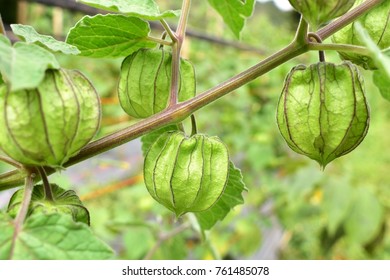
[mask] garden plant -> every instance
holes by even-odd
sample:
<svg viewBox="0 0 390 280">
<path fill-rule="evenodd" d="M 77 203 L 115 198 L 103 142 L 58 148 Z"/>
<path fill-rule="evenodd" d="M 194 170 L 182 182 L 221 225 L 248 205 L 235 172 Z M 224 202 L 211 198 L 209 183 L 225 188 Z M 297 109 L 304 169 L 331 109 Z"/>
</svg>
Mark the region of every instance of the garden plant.
<svg viewBox="0 0 390 280">
<path fill-rule="evenodd" d="M 12 44 L 1 24 L 0 35 L 0 160 L 15 168 L 0 175 L 0 192 L 16 188 L 5 211 L 0 212 L 0 259 L 109 259 L 115 257 L 114 250 L 96 235 L 93 228 L 93 215 L 79 197 L 76 190 L 69 190 L 49 180 L 51 175 L 140 137 L 144 156 L 143 179 L 151 200 L 169 210 L 173 222 L 185 220 L 197 233 L 201 242 L 208 242 L 208 233 L 236 207 L 244 203 L 245 192 L 251 193 L 251 187 L 244 184 L 245 173 L 236 166 L 223 137 L 199 130 L 196 118 L 201 115 L 203 108 L 294 59 L 310 52 L 319 53 L 309 65 L 298 64 L 284 73 L 286 77 L 280 80 L 280 97 L 272 104 L 274 120 L 281 134 L 271 136 L 284 140 L 291 150 L 316 161 L 318 169 L 325 173 L 333 161 L 358 149 L 370 131 L 371 110 L 366 93 L 363 71 L 372 71 L 374 82 L 384 98 L 390 100 L 390 0 L 348 0 L 308 1 L 289 0 L 301 17 L 290 43 L 251 67 L 202 92 L 197 92 L 197 65 L 182 57 L 182 49 L 186 39 L 186 29 L 194 4 L 189 0 L 182 1 L 180 10 L 161 10 L 155 0 L 80 0 L 84 4 L 100 9 L 106 13 L 83 17 L 69 30 L 65 41 L 59 41 L 50 36 L 38 34 L 32 26 L 12 23 L 11 28 L 20 41 Z M 121 60 L 116 91 L 119 102 L 117 110 L 122 110 L 132 118 L 139 119 L 136 123 L 105 135 L 97 137 L 103 113 L 99 94 L 92 83 L 83 73 L 83 68 L 75 70 L 62 68 L 56 57 L 60 52 L 62 56 L 95 57 L 96 61 L 115 58 Z M 217 11 L 234 36 L 238 38 L 247 20 L 254 12 L 256 0 L 208 0 L 208 5 Z M 331 243 L 349 227 L 341 230 L 339 224 L 334 224 L 322 236 Z M 151 22 L 160 24 L 163 31 L 157 36 L 156 30 L 151 30 Z M 337 52 L 343 62 L 331 62 Z"/>
</svg>

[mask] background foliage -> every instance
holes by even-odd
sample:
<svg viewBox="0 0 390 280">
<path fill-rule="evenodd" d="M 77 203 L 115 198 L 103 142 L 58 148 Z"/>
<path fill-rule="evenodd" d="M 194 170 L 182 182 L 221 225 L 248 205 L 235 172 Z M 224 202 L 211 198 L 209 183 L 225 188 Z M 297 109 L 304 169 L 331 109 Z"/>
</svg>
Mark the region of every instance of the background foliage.
<svg viewBox="0 0 390 280">
<path fill-rule="evenodd" d="M 245 204 L 237 207 L 208 233 L 206 238 L 192 226 L 192 218 L 176 221 L 174 215 L 150 198 L 141 178 L 142 155 L 141 142 L 137 140 L 50 177 L 51 181 L 65 188 L 76 189 L 91 214 L 91 225 L 94 232 L 114 248 L 118 259 L 210 259 L 220 257 L 225 259 L 262 258 L 303 259 L 390 259 L 389 215 L 390 201 L 390 154 L 387 150 L 390 139 L 390 105 L 372 84 L 372 73 L 362 70 L 366 79 L 366 90 L 372 113 L 371 124 L 366 140 L 353 152 L 332 162 L 323 173 L 317 164 L 290 151 L 277 130 L 275 118 L 276 106 L 286 73 L 297 63 L 309 64 L 318 61 L 317 53 L 309 53 L 287 63 L 196 113 L 199 132 L 219 136 L 228 146 L 234 162 L 242 171 L 248 192 L 244 194 Z M 206 1 L 193 1 L 188 29 L 203 31 L 215 38 L 220 38 L 234 43 L 221 45 L 188 37 L 183 48 L 183 56 L 191 60 L 196 67 L 198 92 L 207 89 L 245 69 L 289 43 L 293 36 L 298 17 L 292 13 L 283 13 L 270 3 L 259 4 L 244 30 L 237 49 L 237 32 L 231 32 L 216 11 L 212 10 Z M 120 109 L 116 95 L 116 84 L 119 73 L 120 59 L 98 60 L 78 57 L 74 59 L 59 55 L 60 62 L 64 67 L 81 69 L 92 80 L 101 96 L 103 104 L 103 125 L 98 137 L 135 122 Z M 61 10 L 62 22 L 60 27 L 54 26 L 59 13 L 58 9 L 31 3 L 25 6 L 22 23 L 33 25 L 40 34 L 50 34 L 57 30 L 55 35 L 60 37 L 84 15 Z M 159 0 L 161 10 L 178 8 L 180 2 Z M 337 54 L 328 52 L 326 61 L 339 62 Z M 12 192 L 0 193 L 2 208 Z M 254 46 L 253 50 L 242 50 L 243 46 Z M 6 170 L 7 166 L 0 164 L 0 171 Z M 186 130 L 191 126 L 185 123 Z"/>
</svg>

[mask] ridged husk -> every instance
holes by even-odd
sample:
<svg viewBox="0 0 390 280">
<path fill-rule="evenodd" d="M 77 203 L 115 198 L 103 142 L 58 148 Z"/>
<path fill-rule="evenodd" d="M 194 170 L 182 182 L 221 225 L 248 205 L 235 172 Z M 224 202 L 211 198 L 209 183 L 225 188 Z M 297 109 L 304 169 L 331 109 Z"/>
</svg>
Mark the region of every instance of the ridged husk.
<svg viewBox="0 0 390 280">
<path fill-rule="evenodd" d="M 72 156 L 78 153 L 80 149 L 88 143 L 96 133 L 100 123 L 100 101 L 97 93 L 92 85 L 85 76 L 75 70 L 48 70 L 42 83 L 35 89 L 10 92 L 5 85 L 0 87 L 0 148 L 9 156 L 20 163 L 30 166 L 41 166 L 60 167 Z"/>
<path fill-rule="evenodd" d="M 390 1 L 386 0 L 362 16 L 358 20 L 367 31 L 373 41 L 377 43 L 378 47 L 383 50 L 390 47 Z M 360 40 L 354 27 L 355 23 L 352 23 L 339 31 L 332 36 L 332 42 L 340 44 L 348 44 L 360 46 L 366 45 Z M 370 57 L 352 53 L 340 52 L 341 59 L 348 60 L 365 68 L 366 69 L 375 69 L 377 68 L 373 61 Z M 364 0 L 357 0 L 355 6 L 361 4 Z"/>
<path fill-rule="evenodd" d="M 171 53 L 161 49 L 142 49 L 127 57 L 122 63 L 120 77 L 118 85 L 118 93 L 121 106 L 126 113 L 136 118 L 145 118 L 150 116 L 163 110 L 167 107 L 170 94 L 171 76 L 171 65 L 172 57 Z M 180 59 L 180 69 L 179 92 L 178 98 L 180 102 L 187 100 L 195 96 L 196 88 L 194 67 L 188 60 Z"/>
<path fill-rule="evenodd" d="M 348 61 L 336 66 L 331 63 L 319 62 L 308 67 L 301 65 L 294 67 L 286 78 L 284 87 L 278 103 L 277 116 L 277 121 L 280 131 L 290 148 L 296 152 L 307 156 L 315 160 L 323 167 L 333 160 L 354 150 L 364 138 L 368 130 L 369 124 L 369 109 L 364 92 L 364 84 L 357 67 Z"/>
<path fill-rule="evenodd" d="M 342 15 L 348 11 L 352 7 L 356 0 L 320 0 L 316 1 L 310 0 L 289 0 L 290 4 L 296 9 L 313 28 L 315 30 L 322 25 L 333 19 Z"/>
<path fill-rule="evenodd" d="M 75 222 L 81 222 L 90 225 L 90 216 L 88 210 L 86 209 L 77 195 L 73 190 L 65 190 L 55 184 L 51 184 L 51 188 L 54 200 L 47 200 L 45 197 L 45 193 L 43 185 L 35 185 L 33 191 L 30 203 L 28 208 L 27 217 L 41 213 L 47 214 L 54 213 L 58 213 L 67 214 L 71 216 Z M 24 189 L 20 189 L 14 193 L 11 198 L 8 207 L 7 212 L 12 218 L 16 217 L 21 207 L 24 195 Z"/>
<path fill-rule="evenodd" d="M 224 191 L 228 179 L 229 159 L 228 152 L 226 146 L 216 137 L 209 137 L 198 134 L 191 137 L 186 137 L 182 132 L 175 131 L 165 133 L 156 140 L 149 150 L 145 158 L 144 169 L 144 178 L 147 189 L 153 198 L 179 216 L 187 212 L 197 212 L 206 210 L 216 203 Z"/>
</svg>

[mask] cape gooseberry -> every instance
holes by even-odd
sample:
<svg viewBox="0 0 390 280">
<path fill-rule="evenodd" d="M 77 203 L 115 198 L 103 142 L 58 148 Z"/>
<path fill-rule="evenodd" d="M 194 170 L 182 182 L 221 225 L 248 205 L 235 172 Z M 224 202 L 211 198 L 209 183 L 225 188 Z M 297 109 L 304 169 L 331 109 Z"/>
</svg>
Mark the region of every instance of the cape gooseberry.
<svg viewBox="0 0 390 280">
<path fill-rule="evenodd" d="M 356 0 L 319 0 L 315 1 L 309 0 L 289 0 L 290 4 L 296 9 L 313 28 L 315 30 L 322 25 L 335 18 L 342 15 L 348 11 L 353 5 Z"/>
<path fill-rule="evenodd" d="M 382 50 L 390 47 L 390 1 L 386 0 L 362 16 L 358 20 L 366 30 L 372 39 L 378 46 Z M 339 44 L 348 44 L 360 46 L 364 46 L 365 45 L 360 39 L 355 28 L 355 22 L 354 22 L 339 31 L 332 36 L 332 42 Z M 339 52 L 342 59 L 350 61 L 367 69 L 375 69 L 377 68 L 373 61 L 370 57 L 350 52 Z M 364 0 L 356 0 L 355 6 L 361 4 Z"/>
<path fill-rule="evenodd" d="M 37 88 L 14 91 L 10 91 L 6 85 L 0 86 L 0 147 L 8 156 L 21 163 L 28 166 L 49 166 L 55 168 L 60 167 L 72 156 L 78 153 L 80 149 L 90 141 L 98 129 L 100 121 L 100 102 L 99 97 L 93 86 L 85 76 L 76 70 L 61 70 L 47 70 L 44 79 Z"/>
<path fill-rule="evenodd" d="M 283 90 L 279 100 L 277 111 L 277 122 L 281 133 L 290 148 L 296 152 L 307 156 L 317 161 L 323 168 L 331 161 L 352 151 L 359 145 L 366 135 L 369 125 L 369 108 L 365 97 L 363 81 L 357 66 L 349 62 L 345 62 L 339 65 L 323 62 L 308 66 L 300 65 L 294 67 L 287 76 Z"/>
<path fill-rule="evenodd" d="M 228 152 L 226 146 L 216 137 L 208 137 L 199 133 L 190 137 L 186 137 L 182 132 L 176 131 L 163 133 L 153 144 L 146 155 L 144 165 L 144 178 L 147 189 L 153 198 L 179 216 L 187 212 L 200 212 L 208 209 L 218 201 L 224 190 L 228 180 L 229 160 Z"/>
<path fill-rule="evenodd" d="M 167 107 L 170 94 L 171 78 L 171 68 L 172 54 L 162 49 L 140 49 L 123 60 L 121 67 L 120 77 L 118 85 L 118 94 L 121 106 L 126 113 L 131 116 L 137 118 L 145 118 L 150 116 L 163 110 Z M 195 96 L 196 89 L 195 82 L 195 73 L 193 65 L 188 61 L 184 59 L 180 59 L 180 69 L 178 101 L 181 102 L 189 99 Z"/>
</svg>

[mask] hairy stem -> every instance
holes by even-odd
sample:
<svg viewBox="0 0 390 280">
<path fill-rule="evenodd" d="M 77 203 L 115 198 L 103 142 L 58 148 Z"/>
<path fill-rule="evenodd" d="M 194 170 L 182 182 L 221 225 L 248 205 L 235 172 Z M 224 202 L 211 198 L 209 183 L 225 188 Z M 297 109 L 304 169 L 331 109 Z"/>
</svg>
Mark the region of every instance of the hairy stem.
<svg viewBox="0 0 390 280">
<path fill-rule="evenodd" d="M 206 105 L 216 100 L 280 65 L 291 59 L 308 51 L 310 47 L 309 41 L 305 43 L 300 39 L 306 32 L 306 26 L 301 24 L 292 43 L 259 63 L 218 85 L 208 90 L 185 102 L 179 103 L 170 107 L 166 110 L 141 121 L 129 127 L 113 133 L 90 143 L 81 150 L 78 154 L 71 158 L 63 166 L 68 167 L 114 148 L 139 137 L 147 133 L 173 123 L 177 123 L 181 121 Z M 365 12 L 382 2 L 379 0 L 368 0 L 360 6 L 341 17 L 320 30 L 316 34 L 323 40 L 350 23 Z M 4 174 L 0 175 L 0 190 L 11 188 L 22 184 L 25 174 L 17 171 L 11 171 Z M 55 169 L 46 168 L 47 174 L 54 173 Z"/>
<path fill-rule="evenodd" d="M 29 204 L 30 204 L 32 194 L 33 190 L 34 182 L 33 177 L 34 179 L 35 174 L 32 170 L 26 169 L 27 171 L 27 175 L 25 179 L 25 185 L 23 197 L 19 211 L 14 221 L 14 233 L 13 235 L 11 248 L 10 252 L 9 259 L 12 259 L 13 257 L 15 246 L 16 240 L 22 228 L 24 222 L 27 216 Z"/>
</svg>

